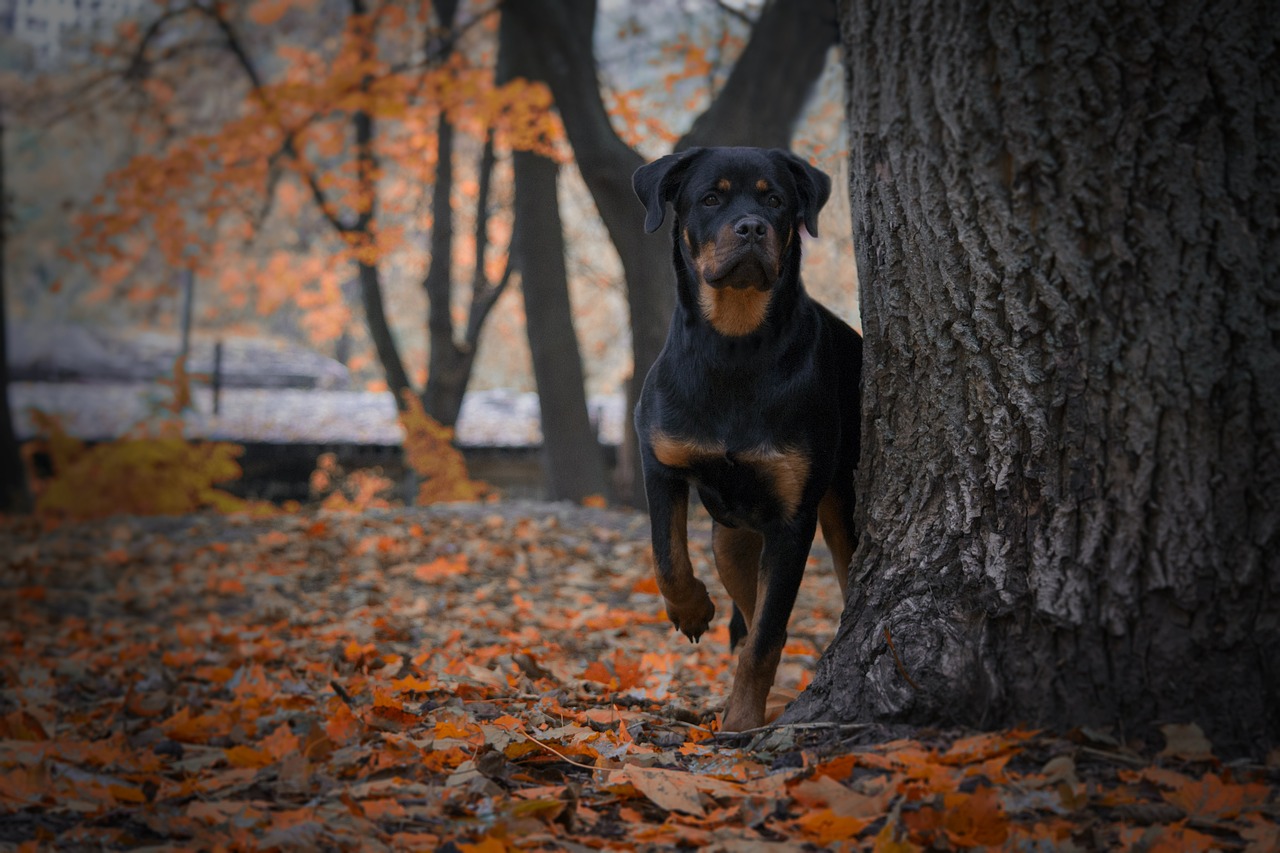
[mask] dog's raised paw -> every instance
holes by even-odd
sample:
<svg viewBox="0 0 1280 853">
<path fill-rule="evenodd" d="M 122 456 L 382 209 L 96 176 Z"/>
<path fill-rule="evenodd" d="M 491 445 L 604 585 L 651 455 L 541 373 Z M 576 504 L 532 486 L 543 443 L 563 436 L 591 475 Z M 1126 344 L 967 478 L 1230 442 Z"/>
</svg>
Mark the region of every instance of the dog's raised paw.
<svg viewBox="0 0 1280 853">
<path fill-rule="evenodd" d="M 703 583 L 695 581 L 696 587 L 690 594 L 678 602 L 666 598 L 666 611 L 674 626 L 695 643 L 708 628 L 715 614 L 715 607 Z"/>
</svg>

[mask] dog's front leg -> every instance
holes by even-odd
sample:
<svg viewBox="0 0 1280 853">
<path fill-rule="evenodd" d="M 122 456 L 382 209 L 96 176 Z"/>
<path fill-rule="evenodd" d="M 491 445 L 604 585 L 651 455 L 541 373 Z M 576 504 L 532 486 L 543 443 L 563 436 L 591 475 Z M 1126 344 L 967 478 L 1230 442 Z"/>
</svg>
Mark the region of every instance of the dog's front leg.
<svg viewBox="0 0 1280 853">
<path fill-rule="evenodd" d="M 742 644 L 721 728 L 725 731 L 742 731 L 764 726 L 767 698 L 774 681 L 787 635 L 787 626 L 804 572 L 806 559 L 816 528 L 816 517 L 806 516 L 766 533 L 755 612 L 747 635 Z"/>
<path fill-rule="evenodd" d="M 684 480 L 666 475 L 660 468 L 654 466 L 645 472 L 645 483 L 651 523 L 651 530 L 657 585 L 665 600 L 667 613 L 674 626 L 695 642 L 707 630 L 716 610 L 704 583 L 695 577 L 689 557 L 687 539 L 688 485 Z"/>
</svg>

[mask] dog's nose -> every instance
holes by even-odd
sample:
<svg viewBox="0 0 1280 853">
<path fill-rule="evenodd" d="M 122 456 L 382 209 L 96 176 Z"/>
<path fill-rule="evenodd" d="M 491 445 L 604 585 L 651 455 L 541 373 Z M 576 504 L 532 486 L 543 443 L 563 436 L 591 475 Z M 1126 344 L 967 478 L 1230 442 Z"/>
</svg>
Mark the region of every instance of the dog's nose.
<svg viewBox="0 0 1280 853">
<path fill-rule="evenodd" d="M 762 240 L 766 236 L 767 230 L 767 223 L 758 216 L 746 216 L 736 222 L 734 230 L 736 234 L 745 240 L 754 242 Z"/>
</svg>

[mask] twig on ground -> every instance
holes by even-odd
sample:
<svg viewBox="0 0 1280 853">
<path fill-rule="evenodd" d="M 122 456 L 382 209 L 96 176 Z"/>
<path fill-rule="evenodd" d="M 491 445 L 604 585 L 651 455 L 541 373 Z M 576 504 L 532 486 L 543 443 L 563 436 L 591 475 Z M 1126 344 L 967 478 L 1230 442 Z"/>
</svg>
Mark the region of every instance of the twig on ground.
<svg viewBox="0 0 1280 853">
<path fill-rule="evenodd" d="M 717 732 L 712 736 L 716 739 L 728 739 L 781 730 L 810 730 L 825 729 L 858 730 L 870 728 L 874 724 L 868 723 L 808 722 L 810 723 L 789 723 L 773 724 L 745 730 L 738 732 Z"/>
<path fill-rule="evenodd" d="M 534 737 L 521 728 L 513 730 L 517 733 L 550 752 L 556 755 L 561 759 L 574 766 L 592 771 L 603 769 L 595 766 L 588 765 L 575 761 L 548 744 Z"/>
</svg>

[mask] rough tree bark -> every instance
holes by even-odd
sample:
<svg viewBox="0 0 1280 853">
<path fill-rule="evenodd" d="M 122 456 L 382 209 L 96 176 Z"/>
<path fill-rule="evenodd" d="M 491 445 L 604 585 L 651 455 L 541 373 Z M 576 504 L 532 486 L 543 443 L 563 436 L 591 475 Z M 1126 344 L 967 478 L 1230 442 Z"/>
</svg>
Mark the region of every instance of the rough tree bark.
<svg viewBox="0 0 1280 853">
<path fill-rule="evenodd" d="M 549 498 L 578 501 L 607 493 L 603 454 L 589 418 L 581 356 L 572 320 L 563 234 L 557 191 L 559 167 L 554 161 L 534 152 L 518 151 L 512 152 L 515 194 L 513 254 L 520 273 L 525 305 L 526 325 L 541 414 L 544 477 Z M 517 22 L 505 14 L 500 24 L 499 82 L 516 77 L 538 78 L 531 48 Z"/>
<path fill-rule="evenodd" d="M 640 227 L 640 208 L 631 186 L 631 175 L 645 160 L 618 136 L 611 123 L 600 92 L 594 49 L 596 0 L 521 0 L 503 4 L 503 14 L 517 20 L 527 39 L 541 48 L 536 58 L 539 73 L 551 88 L 578 166 L 622 263 L 627 289 L 634 369 L 627 397 L 631 408 L 648 371 L 664 344 L 674 304 L 670 235 L 664 228 L 649 236 Z M 735 144 L 785 147 L 836 38 L 833 0 L 775 0 L 765 4 L 746 48 L 715 101 L 676 146 Z M 620 460 L 619 498 L 638 507 L 645 504 L 634 440 L 630 440 Z"/>
<path fill-rule="evenodd" d="M 1141 8 L 1101 1 L 1047 7 L 1031 0 L 956 5 L 939 0 L 843 1 L 840 8 L 848 93 L 852 203 L 865 339 L 863 452 L 858 482 L 861 540 L 843 622 L 808 692 L 788 711 L 788 719 L 884 720 L 934 724 L 1106 726 L 1125 736 L 1162 722 L 1197 721 L 1220 749 L 1256 753 L 1280 741 L 1280 97 L 1276 87 L 1277 19 L 1264 0 Z"/>
</svg>

